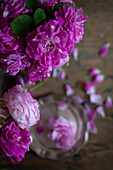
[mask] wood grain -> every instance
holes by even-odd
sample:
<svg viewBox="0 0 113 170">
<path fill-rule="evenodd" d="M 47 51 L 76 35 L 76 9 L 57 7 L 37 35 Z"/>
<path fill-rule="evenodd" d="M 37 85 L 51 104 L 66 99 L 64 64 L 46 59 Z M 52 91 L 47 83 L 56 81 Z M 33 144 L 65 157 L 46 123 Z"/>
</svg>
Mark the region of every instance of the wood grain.
<svg viewBox="0 0 113 170">
<path fill-rule="evenodd" d="M 109 94 L 113 99 L 113 1 L 111 0 L 76 0 L 76 7 L 82 7 L 84 11 L 84 15 L 88 16 L 88 20 L 85 25 L 85 30 L 84 39 L 77 45 L 79 49 L 79 59 L 76 63 L 71 56 L 70 67 L 62 67 L 65 69 L 67 77 L 65 81 L 53 79 L 50 78 L 43 86 L 38 89 L 34 91 L 34 96 L 37 97 L 50 93 L 59 93 L 64 94 L 63 85 L 68 82 L 72 87 L 75 94 L 79 95 L 85 99 L 87 99 L 84 89 L 84 85 L 85 81 L 91 81 L 91 76 L 89 76 L 88 71 L 91 67 L 98 67 L 105 76 L 105 80 L 101 83 L 97 85 L 97 93 L 101 93 L 104 101 Z M 102 170 L 100 169 L 107 170 L 113 170 L 113 108 L 109 109 L 105 108 L 106 116 L 105 118 L 101 118 L 99 115 L 95 120 L 98 129 L 98 133 L 94 135 L 90 135 L 88 142 L 83 149 L 81 149 L 80 153 L 72 158 L 67 159 L 59 161 L 55 161 L 47 159 L 43 159 L 36 156 L 34 152 L 31 151 L 27 153 L 25 159 L 20 163 L 16 163 L 14 164 L 10 162 L 9 158 L 4 156 L 0 156 L 0 169 L 15 169 L 22 170 L 20 169 L 47 170 Z M 100 48 L 105 42 L 110 42 L 111 46 L 107 54 L 104 58 L 100 58 L 98 54 Z"/>
</svg>

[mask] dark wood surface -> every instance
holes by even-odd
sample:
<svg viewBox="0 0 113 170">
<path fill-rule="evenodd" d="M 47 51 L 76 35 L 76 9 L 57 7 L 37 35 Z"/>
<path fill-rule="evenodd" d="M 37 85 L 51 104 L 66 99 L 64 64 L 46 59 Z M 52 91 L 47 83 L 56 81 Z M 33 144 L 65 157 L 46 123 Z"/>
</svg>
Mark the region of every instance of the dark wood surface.
<svg viewBox="0 0 113 170">
<path fill-rule="evenodd" d="M 84 85 L 85 81 L 91 81 L 91 76 L 88 75 L 88 70 L 92 67 L 98 67 L 105 76 L 105 80 L 101 83 L 97 85 L 97 91 L 95 92 L 102 94 L 103 102 L 108 95 L 113 98 L 113 0 L 76 0 L 76 7 L 82 7 L 84 11 L 85 17 L 87 14 L 89 18 L 85 25 L 85 30 L 84 39 L 77 45 L 79 49 L 79 59 L 76 63 L 71 57 L 70 67 L 62 67 L 65 69 L 67 77 L 66 80 L 61 80 L 51 79 L 48 81 L 41 87 L 34 92 L 34 96 L 37 97 L 50 93 L 57 93 L 64 94 L 63 85 L 68 82 L 72 87 L 75 94 L 79 95 L 87 101 L 87 97 L 84 90 Z M 34 152 L 31 151 L 26 154 L 25 159 L 21 163 L 17 163 L 13 164 L 9 159 L 9 158 L 4 156 L 0 156 L 0 169 L 6 170 L 7 169 L 15 169 L 22 170 L 20 169 L 53 170 L 113 170 L 113 108 L 109 109 L 105 108 L 106 116 L 104 119 L 99 116 L 97 116 L 95 120 L 98 129 L 98 133 L 94 135 L 94 134 L 89 136 L 89 140 L 88 142 L 75 157 L 62 160 L 58 161 L 55 161 L 47 159 L 43 159 L 36 156 Z M 107 55 L 103 58 L 99 58 L 98 52 L 102 45 L 107 42 L 111 42 L 111 46 L 109 50 Z"/>
</svg>

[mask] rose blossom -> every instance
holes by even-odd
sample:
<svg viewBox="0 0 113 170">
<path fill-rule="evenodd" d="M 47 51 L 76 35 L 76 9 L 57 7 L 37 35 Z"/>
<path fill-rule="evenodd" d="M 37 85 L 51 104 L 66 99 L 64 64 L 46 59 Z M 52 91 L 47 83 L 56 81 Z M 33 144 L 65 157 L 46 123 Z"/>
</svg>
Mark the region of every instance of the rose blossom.
<svg viewBox="0 0 113 170">
<path fill-rule="evenodd" d="M 82 12 L 83 14 L 82 8 L 78 9 L 75 10 L 73 6 L 64 5 L 61 9 L 60 7 L 60 10 L 55 12 L 56 21 L 57 19 L 61 25 L 70 35 L 71 40 L 75 43 L 77 43 L 81 40 L 82 40 L 84 32 L 84 22 L 86 22 L 88 18 L 89 17 L 83 17 Z"/>
<path fill-rule="evenodd" d="M 28 152 L 29 150 L 29 146 L 31 141 L 30 137 L 30 133 L 29 131 L 25 129 L 21 129 L 14 121 L 10 122 L 10 121 L 5 125 L 6 126 L 2 128 L 0 132 L 0 152 L 5 155 L 9 156 L 12 162 L 14 163 L 16 161 L 20 162 L 24 157 L 27 150 Z"/>
<path fill-rule="evenodd" d="M 27 70 L 29 77 L 30 81 L 35 82 L 39 80 L 42 81 L 42 80 L 47 78 L 50 77 L 52 71 L 52 67 L 51 66 L 43 68 L 39 63 L 38 61 L 34 63 L 27 69 Z"/>
<path fill-rule="evenodd" d="M 58 68 L 65 64 L 68 60 L 69 62 L 69 56 L 68 56 L 72 49 L 74 44 L 73 43 L 70 39 L 70 37 L 68 33 L 64 30 L 58 22 L 54 20 L 50 20 L 49 22 L 42 25 L 37 28 L 37 31 L 34 31 L 28 34 L 27 39 L 27 44 L 26 51 L 28 55 L 32 58 L 36 60 L 39 60 L 40 65 L 44 68 L 47 67 L 52 66 L 52 68 Z"/>
<path fill-rule="evenodd" d="M 3 21 L 1 22 L 6 21 L 9 19 L 13 19 L 17 17 L 21 14 L 25 14 L 29 12 L 31 12 L 31 10 L 27 9 L 26 6 L 25 2 L 22 0 L 4 0 L 4 2 L 0 4 L 0 19 Z"/>
<path fill-rule="evenodd" d="M 40 117 L 39 110 L 39 106 L 37 100 L 32 98 L 31 94 L 28 92 L 23 90 L 21 86 L 22 85 L 17 85 L 10 89 L 4 94 L 3 99 L 5 101 L 11 115 L 18 125 L 22 128 L 28 128 L 36 124 Z"/>
<path fill-rule="evenodd" d="M 75 143 L 76 142 L 75 140 L 76 128 L 77 130 L 76 124 L 68 120 L 62 116 L 58 117 L 60 118 L 54 119 L 53 118 L 49 119 L 49 120 L 47 124 L 47 126 L 50 130 L 48 134 L 48 138 L 53 141 L 56 140 L 56 147 L 60 149 L 64 149 L 67 150 L 71 148 Z"/>
<path fill-rule="evenodd" d="M 25 70 L 25 68 L 30 66 L 31 65 L 30 60 L 26 54 L 12 54 L 8 55 L 1 55 L 0 62 L 1 63 L 3 68 L 7 70 L 5 71 L 11 73 L 9 74 L 14 76 L 21 70 Z"/>
<path fill-rule="evenodd" d="M 16 53 L 14 52 L 19 53 L 21 53 L 23 50 L 23 42 L 22 44 L 23 38 L 20 37 L 14 34 L 12 30 L 11 25 L 10 23 L 3 23 L 2 25 L 1 23 L 0 30 L 0 49 L 1 53 L 5 54 Z"/>
</svg>

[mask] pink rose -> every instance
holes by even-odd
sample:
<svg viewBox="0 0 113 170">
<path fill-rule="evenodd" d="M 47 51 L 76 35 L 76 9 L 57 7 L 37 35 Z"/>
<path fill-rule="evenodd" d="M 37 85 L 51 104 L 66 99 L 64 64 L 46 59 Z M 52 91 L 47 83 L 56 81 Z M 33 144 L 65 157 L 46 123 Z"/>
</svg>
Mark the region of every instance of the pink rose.
<svg viewBox="0 0 113 170">
<path fill-rule="evenodd" d="M 4 154 L 5 155 L 9 156 L 12 162 L 18 161 L 19 162 L 24 158 L 26 151 L 29 151 L 29 146 L 31 141 L 30 136 L 30 132 L 28 130 L 24 129 L 22 129 L 18 126 L 16 124 L 13 120 L 12 122 L 9 121 L 5 126 L 5 127 L 1 129 L 0 134 L 0 153 Z"/>
<path fill-rule="evenodd" d="M 77 129 L 76 124 L 64 118 L 65 117 L 60 116 L 59 118 L 55 119 L 51 118 L 51 120 L 50 118 L 47 124 L 47 126 L 50 130 L 48 134 L 48 138 L 53 141 L 56 140 L 56 147 L 60 149 L 64 149 L 67 150 L 71 148 L 75 143 L 76 142 L 75 138 L 76 130 Z"/>
<path fill-rule="evenodd" d="M 10 114 L 20 127 L 24 129 L 24 128 L 28 128 L 32 126 L 37 123 L 37 122 L 40 118 L 40 114 L 39 107 L 37 100 L 32 98 L 31 94 L 28 92 L 23 90 L 21 86 L 22 85 L 17 85 L 7 91 L 4 96 L 3 99 L 5 101 L 10 113 Z"/>
</svg>

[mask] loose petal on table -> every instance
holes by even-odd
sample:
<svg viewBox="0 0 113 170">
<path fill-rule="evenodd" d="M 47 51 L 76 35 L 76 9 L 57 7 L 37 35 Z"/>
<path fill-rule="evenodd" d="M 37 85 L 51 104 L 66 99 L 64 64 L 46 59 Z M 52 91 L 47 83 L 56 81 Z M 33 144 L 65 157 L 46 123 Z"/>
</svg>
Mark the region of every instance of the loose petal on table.
<svg viewBox="0 0 113 170">
<path fill-rule="evenodd" d="M 91 103 L 99 105 L 102 104 L 102 96 L 99 94 L 91 94 L 90 97 L 90 101 Z"/>
<path fill-rule="evenodd" d="M 96 75 L 95 75 L 93 79 L 93 82 L 98 83 L 102 82 L 104 79 L 105 78 L 104 75 L 100 74 Z"/>
<path fill-rule="evenodd" d="M 102 57 L 106 56 L 107 53 L 110 46 L 110 45 L 109 41 L 108 43 L 104 44 L 100 50 L 99 53 L 100 57 Z"/>
<path fill-rule="evenodd" d="M 107 108 L 111 108 L 113 105 L 112 100 L 110 96 L 109 96 L 106 98 L 105 105 Z"/>
</svg>

